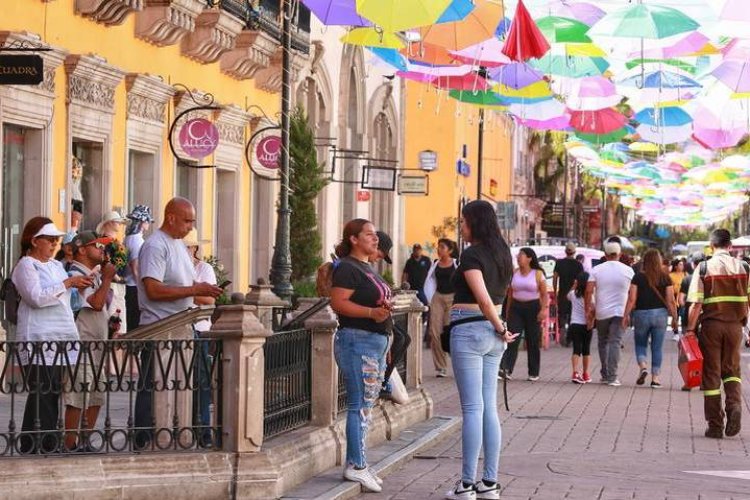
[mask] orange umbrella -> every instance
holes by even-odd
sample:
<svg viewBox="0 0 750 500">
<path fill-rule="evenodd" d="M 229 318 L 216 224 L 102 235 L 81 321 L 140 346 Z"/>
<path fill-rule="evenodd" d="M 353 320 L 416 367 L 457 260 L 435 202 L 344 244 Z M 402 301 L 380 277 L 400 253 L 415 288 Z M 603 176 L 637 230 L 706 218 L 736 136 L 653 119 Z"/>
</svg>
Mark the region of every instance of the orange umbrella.
<svg viewBox="0 0 750 500">
<path fill-rule="evenodd" d="M 512 60 L 521 62 L 533 58 L 540 58 L 549 51 L 550 46 L 546 39 L 527 10 L 522 0 L 519 0 L 513 20 L 504 46 L 502 52 Z"/>
<path fill-rule="evenodd" d="M 430 43 L 412 42 L 405 48 L 399 51 L 410 60 L 435 65 L 448 65 L 456 63 L 456 59 L 447 49 Z"/>
<path fill-rule="evenodd" d="M 421 28 L 420 33 L 423 42 L 440 46 L 450 51 L 457 51 L 487 40 L 493 37 L 503 15 L 502 5 L 491 0 L 477 0 L 475 8 L 467 17 L 460 21 L 437 24 Z"/>
</svg>

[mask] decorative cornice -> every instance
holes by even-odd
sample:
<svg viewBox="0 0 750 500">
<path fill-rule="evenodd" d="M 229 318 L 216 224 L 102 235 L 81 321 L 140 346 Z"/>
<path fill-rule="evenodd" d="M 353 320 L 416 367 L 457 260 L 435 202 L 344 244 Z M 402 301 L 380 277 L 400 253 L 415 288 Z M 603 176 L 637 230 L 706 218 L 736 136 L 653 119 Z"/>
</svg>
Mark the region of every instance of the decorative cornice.
<svg viewBox="0 0 750 500">
<path fill-rule="evenodd" d="M 128 92 L 127 99 L 127 119 L 133 119 L 138 118 L 148 120 L 162 124 L 164 123 L 164 114 L 168 100 L 174 95 L 175 91 L 174 87 L 165 83 L 159 78 L 154 76 L 134 73 L 131 73 L 126 76 L 126 87 Z"/>
<path fill-rule="evenodd" d="M 270 66 L 258 72 L 256 79 L 258 88 L 267 92 L 276 93 L 281 92 L 282 86 L 282 64 L 283 48 L 279 47 L 272 57 Z M 299 77 L 301 71 L 306 63 L 308 57 L 299 54 L 293 51 L 291 59 L 291 79 L 292 83 L 296 82 Z"/>
<path fill-rule="evenodd" d="M 68 99 L 72 102 L 76 102 L 100 108 L 109 111 L 113 111 L 115 89 L 123 78 L 125 73 L 121 70 L 108 64 L 104 58 L 94 55 L 70 55 L 65 60 L 65 68 L 68 75 Z"/>
<path fill-rule="evenodd" d="M 144 9 L 136 14 L 135 32 L 136 36 L 158 46 L 166 46 L 176 44 L 186 35 L 195 31 L 195 21 L 205 7 L 205 1 L 197 0 L 144 0 Z"/>
<path fill-rule="evenodd" d="M 235 48 L 220 56 L 221 71 L 232 77 L 240 80 L 253 78 L 259 71 L 268 67 L 271 63 L 271 58 L 280 45 L 273 37 L 264 31 L 243 30 L 239 35 L 236 41 Z"/>
<path fill-rule="evenodd" d="M 55 94 L 55 80 L 56 70 L 63 62 L 68 54 L 66 50 L 60 48 L 48 46 L 51 50 L 39 53 L 43 60 L 44 68 L 44 80 L 35 87 L 50 94 Z M 22 32 L 0 31 L 0 46 L 26 43 L 32 46 L 44 45 L 40 36 L 36 34 L 28 32 Z"/>
<path fill-rule="evenodd" d="M 223 10 L 217 8 L 210 10 L 206 10 L 199 15 L 195 22 L 195 30 L 182 40 L 181 49 L 183 54 L 204 64 L 213 63 L 224 53 L 234 48 L 236 39 L 244 27 L 244 23 L 234 16 Z"/>
<path fill-rule="evenodd" d="M 216 124 L 220 135 L 220 140 L 240 145 L 245 144 L 245 128 L 250 124 L 251 115 L 235 105 L 232 105 L 223 107 L 219 114 Z"/>
<path fill-rule="evenodd" d="M 76 12 L 99 23 L 107 25 L 118 25 L 123 23 L 128 14 L 142 10 L 144 6 L 144 0 L 76 0 L 75 4 Z"/>
</svg>

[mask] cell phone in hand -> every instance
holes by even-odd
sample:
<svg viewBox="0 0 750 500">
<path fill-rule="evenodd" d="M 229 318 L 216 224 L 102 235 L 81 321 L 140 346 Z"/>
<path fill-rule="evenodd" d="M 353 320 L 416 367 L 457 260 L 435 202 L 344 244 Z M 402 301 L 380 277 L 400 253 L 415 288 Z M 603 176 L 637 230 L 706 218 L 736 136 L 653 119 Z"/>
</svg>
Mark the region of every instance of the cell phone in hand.
<svg viewBox="0 0 750 500">
<path fill-rule="evenodd" d="M 218 286 L 223 289 L 226 289 L 232 282 L 233 281 L 226 280 L 219 284 Z"/>
</svg>

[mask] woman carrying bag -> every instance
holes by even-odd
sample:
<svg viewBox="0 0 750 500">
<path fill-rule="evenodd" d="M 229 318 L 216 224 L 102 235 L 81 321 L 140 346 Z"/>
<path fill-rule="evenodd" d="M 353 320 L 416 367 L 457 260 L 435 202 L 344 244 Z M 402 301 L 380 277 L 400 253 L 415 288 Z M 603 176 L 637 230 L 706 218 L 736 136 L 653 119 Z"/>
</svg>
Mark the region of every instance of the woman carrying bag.
<svg viewBox="0 0 750 500">
<path fill-rule="evenodd" d="M 429 334 L 433 361 L 437 378 L 447 377 L 447 357 L 441 346 L 440 337 L 444 327 L 450 322 L 450 309 L 453 303 L 454 289 L 452 282 L 452 277 L 457 265 L 455 255 L 457 255 L 457 244 L 451 240 L 446 238 L 438 239 L 437 253 L 439 258 L 433 262 L 426 279 L 424 290 L 429 306 Z"/>
<path fill-rule="evenodd" d="M 539 379 L 540 367 L 540 351 L 542 328 L 548 317 L 548 298 L 546 279 L 535 252 L 532 248 L 525 247 L 520 249 L 517 258 L 518 268 L 514 273 L 508 293 L 507 319 L 510 330 L 525 335 L 528 358 L 528 381 L 535 381 Z M 502 359 L 500 376 L 510 379 L 515 366 L 518 354 L 518 343 L 510 345 Z"/>
</svg>

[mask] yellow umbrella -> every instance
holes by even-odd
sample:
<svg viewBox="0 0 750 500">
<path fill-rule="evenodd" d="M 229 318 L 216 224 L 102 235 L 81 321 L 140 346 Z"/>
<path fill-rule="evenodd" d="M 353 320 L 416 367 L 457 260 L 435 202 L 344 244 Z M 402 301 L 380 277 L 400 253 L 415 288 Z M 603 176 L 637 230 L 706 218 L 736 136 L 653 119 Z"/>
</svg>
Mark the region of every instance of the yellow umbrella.
<svg viewBox="0 0 750 500">
<path fill-rule="evenodd" d="M 513 98 L 520 98 L 533 99 L 553 96 L 548 82 L 543 80 L 521 88 L 517 89 L 501 84 L 496 85 L 493 89 L 496 92 L 501 95 Z"/>
<path fill-rule="evenodd" d="M 720 51 L 712 42 L 708 42 L 700 49 L 692 53 L 685 55 L 688 56 L 693 56 L 698 57 L 696 56 L 711 55 L 716 55 L 720 53 Z"/>
<path fill-rule="evenodd" d="M 441 46 L 451 51 L 457 51 L 487 40 L 495 36 L 495 31 L 503 16 L 503 9 L 501 4 L 492 0 L 477 0 L 474 9 L 467 17 L 460 21 L 430 25 L 420 29 L 420 36 L 424 42 Z"/>
<path fill-rule="evenodd" d="M 356 9 L 357 13 L 375 23 L 386 31 L 392 32 L 401 31 L 417 27 L 430 25 L 436 22 L 451 4 L 452 0 L 356 0 Z"/>
<path fill-rule="evenodd" d="M 556 43 L 558 44 L 553 44 L 550 53 L 553 55 L 558 55 L 570 57 L 606 57 L 610 56 L 607 52 L 595 44 L 591 43 Z"/>
<path fill-rule="evenodd" d="M 344 43 L 368 47 L 373 47 L 399 49 L 405 46 L 404 42 L 396 35 L 392 33 L 384 32 L 372 27 L 362 27 L 353 29 L 343 36 L 340 40 Z"/>
</svg>

